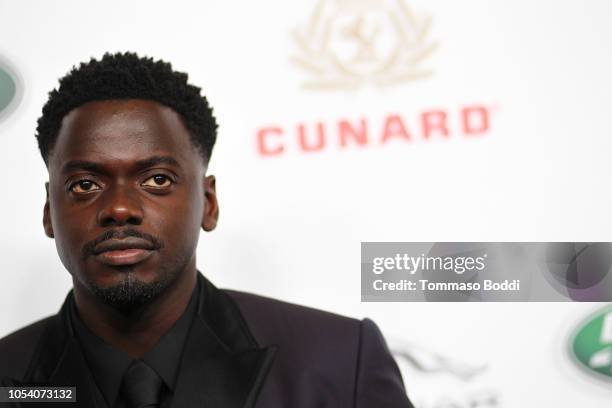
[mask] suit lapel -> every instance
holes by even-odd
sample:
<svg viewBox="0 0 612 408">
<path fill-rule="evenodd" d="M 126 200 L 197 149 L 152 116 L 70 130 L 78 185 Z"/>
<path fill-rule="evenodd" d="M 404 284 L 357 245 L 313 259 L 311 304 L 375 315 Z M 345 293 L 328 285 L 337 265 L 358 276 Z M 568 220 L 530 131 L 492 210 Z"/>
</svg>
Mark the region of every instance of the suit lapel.
<svg viewBox="0 0 612 408">
<path fill-rule="evenodd" d="M 49 379 L 49 384 L 53 386 L 72 386 L 76 387 L 76 402 L 73 406 L 86 408 L 93 407 L 101 407 L 95 397 L 96 393 L 96 387 L 89 369 L 87 366 L 80 347 L 76 338 L 72 337 L 67 343 L 62 357 L 59 361 L 55 371 Z"/>
<path fill-rule="evenodd" d="M 253 406 L 262 383 L 269 369 L 274 356 L 275 348 L 258 349 L 233 352 L 224 347 L 205 323 L 198 319 L 193 325 L 185 347 L 174 397 L 172 401 L 172 407 L 195 407 L 244 408 Z"/>
<path fill-rule="evenodd" d="M 75 408 L 87 408 L 91 407 L 102 408 L 99 399 L 95 397 L 97 390 L 82 353 L 81 348 L 74 334 L 69 314 L 69 303 L 73 299 L 70 291 L 58 315 L 50 321 L 41 339 L 24 379 L 24 384 L 31 384 L 55 386 L 76 386 L 76 402 L 69 405 Z"/>
<path fill-rule="evenodd" d="M 200 289 L 198 312 L 194 319 L 184 350 L 172 407 L 176 408 L 188 406 L 192 407 L 247 408 L 253 407 L 273 361 L 277 348 L 276 346 L 260 348 L 252 336 L 237 307 L 230 297 L 216 288 L 199 273 Z"/>
</svg>

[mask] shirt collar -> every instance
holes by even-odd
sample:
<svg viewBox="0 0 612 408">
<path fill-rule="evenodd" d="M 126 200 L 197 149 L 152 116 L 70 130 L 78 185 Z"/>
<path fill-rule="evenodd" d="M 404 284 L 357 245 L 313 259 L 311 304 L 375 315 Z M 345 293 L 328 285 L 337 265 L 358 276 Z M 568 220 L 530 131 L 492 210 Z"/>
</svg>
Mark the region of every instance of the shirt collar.
<svg viewBox="0 0 612 408">
<path fill-rule="evenodd" d="M 109 405 L 113 406 L 117 399 L 124 373 L 134 360 L 126 353 L 112 346 L 89 330 L 79 316 L 74 299 L 70 306 L 70 316 L 78 339 L 84 351 L 84 355 L 98 387 Z M 199 280 L 195 286 L 188 304 L 184 312 L 169 330 L 163 335 L 155 346 L 141 358 L 160 375 L 166 386 L 172 391 L 174 390 L 184 344 L 192 321 L 197 309 L 199 294 Z"/>
</svg>

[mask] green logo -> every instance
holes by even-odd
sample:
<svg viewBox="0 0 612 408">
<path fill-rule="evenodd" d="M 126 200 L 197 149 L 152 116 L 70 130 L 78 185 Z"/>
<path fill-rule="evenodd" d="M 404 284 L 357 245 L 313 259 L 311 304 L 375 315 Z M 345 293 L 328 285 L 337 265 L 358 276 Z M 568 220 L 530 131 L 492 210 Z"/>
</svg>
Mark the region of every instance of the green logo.
<svg viewBox="0 0 612 408">
<path fill-rule="evenodd" d="M 612 381 L 612 305 L 608 305 L 582 323 L 572 337 L 571 342 L 571 354 L 582 368 L 600 378 Z"/>
<path fill-rule="evenodd" d="M 0 59 L 0 119 L 6 115 L 16 103 L 19 95 L 19 91 L 18 82 L 12 70 Z"/>
</svg>

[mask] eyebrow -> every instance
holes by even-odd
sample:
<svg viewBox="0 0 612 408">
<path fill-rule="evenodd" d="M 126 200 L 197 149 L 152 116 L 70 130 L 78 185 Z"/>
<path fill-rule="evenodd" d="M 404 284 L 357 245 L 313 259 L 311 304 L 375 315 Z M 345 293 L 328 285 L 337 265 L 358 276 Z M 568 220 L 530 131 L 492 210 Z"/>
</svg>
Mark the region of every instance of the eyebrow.
<svg viewBox="0 0 612 408">
<path fill-rule="evenodd" d="M 74 170 L 83 170 L 95 172 L 101 172 L 102 168 L 100 164 L 94 162 L 79 160 L 74 160 L 66 163 L 62 168 L 62 172 L 65 173 Z"/>
<path fill-rule="evenodd" d="M 100 173 L 104 173 L 104 167 L 102 164 L 95 162 L 83 160 L 75 160 L 67 162 L 63 167 L 61 171 L 65 173 L 74 170 L 82 170 Z M 175 166 L 180 168 L 181 167 L 178 161 L 172 157 L 168 156 L 154 156 L 140 160 L 136 162 L 136 168 L 139 170 L 155 166 L 161 164 L 165 164 Z"/>
<path fill-rule="evenodd" d="M 161 164 L 165 164 L 173 166 L 180 167 L 180 165 L 178 161 L 172 157 L 168 156 L 153 156 L 146 159 L 140 160 L 136 163 L 137 168 L 142 169 L 155 166 Z"/>
</svg>

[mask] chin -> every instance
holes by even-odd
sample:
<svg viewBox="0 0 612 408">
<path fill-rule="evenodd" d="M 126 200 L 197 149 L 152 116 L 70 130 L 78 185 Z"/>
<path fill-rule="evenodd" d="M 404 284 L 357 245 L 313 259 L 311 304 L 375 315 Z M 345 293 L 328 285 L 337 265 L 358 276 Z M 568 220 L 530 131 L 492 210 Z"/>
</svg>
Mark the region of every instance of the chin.
<svg viewBox="0 0 612 408">
<path fill-rule="evenodd" d="M 164 274 L 158 271 L 154 271 L 142 269 L 132 266 L 122 266 L 120 267 L 114 267 L 111 274 L 103 274 L 106 276 L 89 277 L 86 280 L 86 286 L 98 300 L 107 305 L 124 313 L 128 313 L 138 309 L 159 297 L 171 286 L 174 281 L 174 276 L 171 274 Z"/>
</svg>

